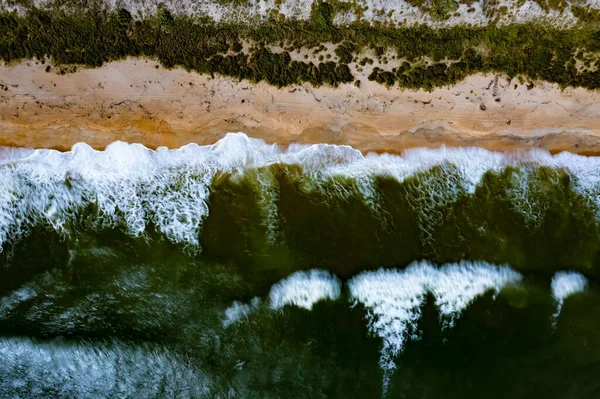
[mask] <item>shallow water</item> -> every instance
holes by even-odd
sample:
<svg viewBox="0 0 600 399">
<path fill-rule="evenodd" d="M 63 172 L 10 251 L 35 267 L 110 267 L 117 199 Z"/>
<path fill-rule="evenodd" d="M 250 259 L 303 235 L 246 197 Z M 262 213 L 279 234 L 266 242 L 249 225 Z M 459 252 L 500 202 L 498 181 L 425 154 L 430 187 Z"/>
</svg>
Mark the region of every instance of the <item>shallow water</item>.
<svg viewBox="0 0 600 399">
<path fill-rule="evenodd" d="M 80 143 L 67 153 L 45 150 L 0 149 L 0 355 L 0 397 L 217 397 L 464 398 L 499 397 L 594 398 L 600 396 L 600 302 L 598 292 L 599 250 L 600 158 L 534 151 L 502 154 L 475 148 L 411 150 L 401 156 L 364 154 L 345 146 L 316 145 L 282 148 L 232 133 L 213 146 L 190 145 L 173 151 L 117 142 L 100 152 Z"/>
</svg>

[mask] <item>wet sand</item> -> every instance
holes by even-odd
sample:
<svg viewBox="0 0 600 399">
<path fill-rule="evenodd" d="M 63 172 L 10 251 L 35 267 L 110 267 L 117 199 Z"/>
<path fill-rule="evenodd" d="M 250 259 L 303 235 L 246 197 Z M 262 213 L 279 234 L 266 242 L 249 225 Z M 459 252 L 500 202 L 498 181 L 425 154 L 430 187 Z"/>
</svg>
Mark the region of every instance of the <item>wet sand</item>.
<svg viewBox="0 0 600 399">
<path fill-rule="evenodd" d="M 520 149 L 541 148 L 554 152 L 565 151 L 593 155 L 600 155 L 600 92 L 569 88 L 562 90 L 554 84 L 536 82 L 533 87 L 496 75 L 475 75 L 453 86 L 437 89 L 432 92 L 390 89 L 368 81 L 363 74 L 360 89 L 351 84 L 336 88 L 317 88 L 307 85 L 278 89 L 263 83 L 254 84 L 229 78 L 203 76 L 180 69 L 167 70 L 150 60 L 129 59 L 94 69 L 80 68 L 75 72 L 62 75 L 45 71 L 47 66 L 33 61 L 10 65 L 0 65 L 0 145 L 68 150 L 74 143 L 85 142 L 98 149 L 117 140 L 141 143 L 152 148 L 160 146 L 177 147 L 193 142 L 201 144 L 214 143 L 226 133 L 241 131 L 251 136 L 285 145 L 293 142 L 347 144 L 364 151 L 399 152 L 410 147 L 477 146 L 499 151 Z"/>
</svg>

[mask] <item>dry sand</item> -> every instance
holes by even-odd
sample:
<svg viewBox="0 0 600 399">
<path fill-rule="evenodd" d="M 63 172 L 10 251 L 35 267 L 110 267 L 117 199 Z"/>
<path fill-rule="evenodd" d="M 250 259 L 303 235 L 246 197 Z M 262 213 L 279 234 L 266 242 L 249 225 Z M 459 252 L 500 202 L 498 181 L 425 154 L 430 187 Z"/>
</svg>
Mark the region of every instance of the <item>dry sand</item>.
<svg viewBox="0 0 600 399">
<path fill-rule="evenodd" d="M 308 85 L 278 89 L 265 84 L 253 84 L 228 78 L 202 76 L 179 69 L 166 70 L 150 60 L 131 59 L 108 64 L 98 69 L 80 69 L 76 72 L 63 75 L 45 71 L 46 65 L 32 61 L 13 65 L 0 65 L 0 145 L 68 150 L 75 142 L 86 142 L 98 149 L 116 140 L 141 143 L 152 148 L 160 146 L 177 147 L 192 142 L 203 144 L 213 143 L 228 132 L 242 131 L 251 136 L 282 144 L 294 142 L 348 144 L 363 151 L 398 152 L 410 147 L 477 146 L 495 150 L 541 148 L 556 152 L 564 150 L 584 154 L 600 154 L 600 92 L 568 88 L 562 91 L 554 84 L 538 83 L 533 88 L 493 75 L 475 75 L 458 84 L 431 92 L 389 89 L 361 78 L 361 88 L 346 84 L 337 89 L 312 87 Z"/>
</svg>

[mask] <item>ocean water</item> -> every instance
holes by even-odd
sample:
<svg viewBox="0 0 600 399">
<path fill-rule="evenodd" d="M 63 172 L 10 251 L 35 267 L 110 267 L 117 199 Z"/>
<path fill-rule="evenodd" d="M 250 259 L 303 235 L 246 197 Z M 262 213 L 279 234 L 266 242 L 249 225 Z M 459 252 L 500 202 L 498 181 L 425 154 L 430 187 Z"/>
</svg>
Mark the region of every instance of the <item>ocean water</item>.
<svg viewBox="0 0 600 399">
<path fill-rule="evenodd" d="M 597 281 L 600 276 L 600 158 L 535 151 L 498 153 L 476 148 L 413 149 L 400 155 L 362 153 L 350 147 L 321 144 L 280 147 L 235 132 L 211 146 L 190 145 L 173 150 L 116 142 L 101 152 L 79 143 L 69 152 L 5 148 L 0 151 L 0 397 L 31 398 L 166 397 L 209 398 L 600 398 L 600 298 Z"/>
</svg>

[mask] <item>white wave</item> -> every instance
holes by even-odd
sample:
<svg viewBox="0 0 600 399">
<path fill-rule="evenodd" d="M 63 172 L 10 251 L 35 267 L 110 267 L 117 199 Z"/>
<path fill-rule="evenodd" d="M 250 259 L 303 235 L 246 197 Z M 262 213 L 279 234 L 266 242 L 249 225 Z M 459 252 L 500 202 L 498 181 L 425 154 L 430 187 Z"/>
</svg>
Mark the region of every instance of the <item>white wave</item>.
<svg viewBox="0 0 600 399">
<path fill-rule="evenodd" d="M 87 398 L 110 397 L 141 397 L 148 398 L 171 397 L 210 397 L 213 393 L 213 383 L 203 372 L 191 366 L 189 362 L 163 349 L 145 346 L 133 347 L 117 344 L 92 345 L 88 344 L 70 344 L 59 341 L 40 343 L 25 339 L 0 339 L 0 391 L 3 397 L 68 397 Z"/>
<path fill-rule="evenodd" d="M 523 278 L 520 274 L 507 267 L 498 267 L 482 262 L 463 262 L 444 266 L 437 271 L 437 275 L 433 281 L 429 281 L 428 290 L 434 295 L 436 304 L 440 313 L 440 317 L 446 322 L 448 327 L 453 327 L 456 320 L 460 315 L 476 297 L 490 290 L 497 294 L 501 291 L 504 286 L 517 283 Z"/>
<path fill-rule="evenodd" d="M 141 236 L 149 223 L 154 224 L 158 230 L 174 242 L 197 246 L 201 223 L 208 213 L 207 201 L 213 176 L 218 172 L 226 173 L 255 164 L 262 164 L 272 153 L 264 142 L 251 139 L 242 134 L 230 134 L 213 146 L 188 145 L 176 150 L 169 150 L 163 147 L 153 151 L 139 144 L 113 143 L 103 151 L 96 151 L 85 144 L 76 144 L 70 152 L 63 153 L 51 150 L 37 150 L 25 157 L 5 157 L 0 163 L 0 244 L 23 235 L 33 225 L 40 222 L 48 223 L 61 233 L 69 233 L 69 224 L 83 208 L 92 206 L 97 208 L 97 216 L 93 221 L 95 226 L 112 227 L 123 225 L 131 236 Z"/>
<path fill-rule="evenodd" d="M 341 293 L 341 282 L 337 277 L 326 271 L 317 269 L 313 269 L 308 271 L 299 271 L 278 282 L 271 287 L 268 298 L 268 309 L 277 311 L 283 309 L 285 306 L 292 305 L 312 311 L 314 304 L 322 300 L 337 300 Z M 238 301 L 234 301 L 232 305 L 227 308 L 222 322 L 223 326 L 227 327 L 249 317 L 260 309 L 262 305 L 262 300 L 258 297 L 254 297 L 249 304 Z"/>
<path fill-rule="evenodd" d="M 293 274 L 272 286 L 269 295 L 269 305 L 271 309 L 276 310 L 282 309 L 285 305 L 292 305 L 306 309 L 311 310 L 314 304 L 324 299 L 335 300 L 339 298 L 341 291 L 341 283 L 337 277 L 330 273 L 323 270 L 314 269 L 307 271 L 300 271 Z"/>
<path fill-rule="evenodd" d="M 421 309 L 427 292 L 424 288 L 429 275 L 435 275 L 435 270 L 432 266 L 410 267 L 405 270 L 382 270 L 362 273 L 350 280 L 349 285 L 350 296 L 354 303 L 361 303 L 367 308 L 367 317 L 370 333 L 383 338 L 383 346 L 380 359 L 380 366 L 384 372 L 384 392 L 387 388 L 391 372 L 395 367 L 395 358 L 402 350 L 408 338 L 418 338 L 417 324 L 421 314 Z"/>
<path fill-rule="evenodd" d="M 0 146 L 0 162 L 3 162 L 5 160 L 16 160 L 24 158 L 31 155 L 35 150 L 30 148 L 8 147 Z"/>
<path fill-rule="evenodd" d="M 546 153 L 540 153 L 548 166 L 558 168 L 563 168 L 568 171 L 574 180 L 573 185 L 575 191 L 587 198 L 593 205 L 600 206 L 600 157 L 591 157 L 581 156 L 567 152 L 563 152 L 553 157 L 550 156 Z"/>
<path fill-rule="evenodd" d="M 227 327 L 238 322 L 243 319 L 246 319 L 252 314 L 258 310 L 261 304 L 261 299 L 258 297 L 254 297 L 249 304 L 244 303 L 239 301 L 234 301 L 232 305 L 228 307 L 225 311 L 225 316 L 222 323 L 224 327 Z"/>
<path fill-rule="evenodd" d="M 440 315 L 447 326 L 453 326 L 456 319 L 475 298 L 491 290 L 497 293 L 507 284 L 518 283 L 522 278 L 520 274 L 506 267 L 498 267 L 482 262 L 463 262 L 447 265 L 438 269 L 430 263 L 425 261 L 414 263 L 405 270 L 380 270 L 362 273 L 350 280 L 349 285 L 350 297 L 354 304 L 360 303 L 365 305 L 370 332 L 384 340 L 380 360 L 380 366 L 384 372 L 383 389 L 386 394 L 391 374 L 396 366 L 395 359 L 402 351 L 408 339 L 415 339 L 419 338 L 418 321 L 421 316 L 421 308 L 428 292 L 434 296 Z"/>
<path fill-rule="evenodd" d="M 250 170 L 257 174 L 258 198 L 263 211 L 269 242 L 277 241 L 278 209 L 278 192 L 275 179 L 263 168 L 276 163 L 300 166 L 303 176 L 298 189 L 319 192 L 325 197 L 343 201 L 354 195 L 360 198 L 376 213 L 380 211 L 379 198 L 374 182 L 378 176 L 388 176 L 402 183 L 412 176 L 407 198 L 416 211 L 425 242 L 443 218 L 445 207 L 463 195 L 472 194 L 487 171 L 498 172 L 509 166 L 514 166 L 533 169 L 539 165 L 565 169 L 572 177 L 573 189 L 600 206 L 600 158 L 586 157 L 564 153 L 554 156 L 539 150 L 505 154 L 474 148 L 412 149 L 400 156 L 387 154 L 363 154 L 351 147 L 322 144 L 310 145 L 294 145 L 284 148 L 251 138 L 242 133 L 230 133 L 213 145 L 203 146 L 192 144 L 173 150 L 162 147 L 154 151 L 138 144 L 115 142 L 102 151 L 97 151 L 85 144 L 76 144 L 69 153 L 50 150 L 11 149 L 3 148 L 0 152 L 0 246 L 26 234 L 34 224 L 48 224 L 62 234 L 71 234 L 73 222 L 81 218 L 81 211 L 87 208 L 91 227 L 121 227 L 133 236 L 142 236 L 150 224 L 172 241 L 198 249 L 201 226 L 209 211 L 208 204 L 212 180 L 217 173 L 230 173 L 242 175 Z M 515 177 L 515 188 L 509 193 L 515 201 L 515 207 L 532 220 L 540 220 L 545 211 L 544 204 L 529 200 L 530 177 L 526 170 Z M 426 173 L 433 168 L 440 168 L 439 173 Z"/>
<path fill-rule="evenodd" d="M 585 276 L 577 272 L 570 272 L 562 271 L 554 274 L 551 283 L 552 296 L 557 303 L 556 311 L 553 315 L 554 322 L 553 322 L 556 327 L 556 323 L 562 309 L 565 299 L 574 294 L 584 292 L 587 286 L 588 282 Z"/>
</svg>

